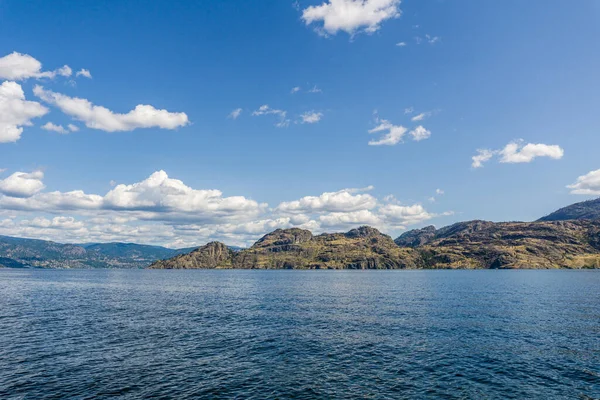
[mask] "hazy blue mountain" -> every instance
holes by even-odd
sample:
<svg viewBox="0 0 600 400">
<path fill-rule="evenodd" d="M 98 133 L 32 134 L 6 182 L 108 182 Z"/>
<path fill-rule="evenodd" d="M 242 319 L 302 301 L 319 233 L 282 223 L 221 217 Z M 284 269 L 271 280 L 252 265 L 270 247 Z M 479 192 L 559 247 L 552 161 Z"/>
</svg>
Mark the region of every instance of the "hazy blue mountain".
<svg viewBox="0 0 600 400">
<path fill-rule="evenodd" d="M 193 251 L 196 248 L 172 249 L 159 246 L 143 245 L 128 243 L 99 243 L 77 244 L 63 244 L 50 241 L 0 236 L 0 266 L 11 268 L 20 267 L 65 268 L 141 268 L 157 260 L 168 258 Z"/>
</svg>

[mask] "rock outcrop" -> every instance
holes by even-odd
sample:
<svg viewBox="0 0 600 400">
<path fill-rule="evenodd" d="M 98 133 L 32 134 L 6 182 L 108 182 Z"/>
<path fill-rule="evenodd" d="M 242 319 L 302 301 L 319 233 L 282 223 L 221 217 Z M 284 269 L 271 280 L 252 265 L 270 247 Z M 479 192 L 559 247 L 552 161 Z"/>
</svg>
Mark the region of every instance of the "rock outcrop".
<svg viewBox="0 0 600 400">
<path fill-rule="evenodd" d="M 415 250 L 398 247 L 391 238 L 370 227 L 361 227 L 346 233 L 323 234 L 315 236 L 309 231 L 295 228 L 283 230 L 279 229 L 263 237 L 250 248 L 242 251 L 229 253 L 230 259 L 200 256 L 206 251 L 205 246 L 185 256 L 179 256 L 168 260 L 156 262 L 149 267 L 153 269 L 180 268 L 228 268 L 251 269 L 399 269 L 424 267 L 420 263 L 421 259 Z M 219 243 L 220 249 L 225 247 Z M 216 246 L 216 244 L 210 244 L 206 246 Z"/>
<path fill-rule="evenodd" d="M 206 245 L 196 249 L 188 254 L 179 255 L 173 258 L 165 260 L 161 260 L 154 263 L 148 268 L 152 269 L 205 269 L 228 268 L 232 268 L 232 257 L 234 252 L 224 244 L 219 242 L 211 242 Z"/>
<path fill-rule="evenodd" d="M 562 221 L 567 220 L 596 219 L 600 219 L 600 198 L 597 199 L 576 203 L 560 209 L 540 219 L 539 221 Z"/>
<path fill-rule="evenodd" d="M 371 227 L 362 227 L 343 233 L 314 235 L 307 230 L 295 229 L 277 230 L 266 235 L 248 249 L 234 252 L 221 243 L 213 242 L 188 254 L 152 264 L 149 268 L 158 269 L 222 268 L 253 269 L 505 269 L 600 268 L 600 220 L 572 220 L 574 221 L 496 223 L 485 221 L 471 221 L 459 223 L 437 230 L 433 226 L 407 232 L 395 240 Z"/>
<path fill-rule="evenodd" d="M 484 268 L 538 269 L 561 268 L 600 268 L 600 220 L 573 220 L 571 221 L 537 222 L 519 222 L 497 223 L 482 221 L 473 221 L 460 223 L 435 231 L 431 238 L 431 230 L 427 230 L 427 240 L 424 240 L 422 230 L 408 232 L 396 239 L 398 245 L 412 248 L 418 252 L 427 268 L 461 268 L 465 269 Z M 414 237 L 423 239 L 421 244 L 415 245 Z"/>
</svg>

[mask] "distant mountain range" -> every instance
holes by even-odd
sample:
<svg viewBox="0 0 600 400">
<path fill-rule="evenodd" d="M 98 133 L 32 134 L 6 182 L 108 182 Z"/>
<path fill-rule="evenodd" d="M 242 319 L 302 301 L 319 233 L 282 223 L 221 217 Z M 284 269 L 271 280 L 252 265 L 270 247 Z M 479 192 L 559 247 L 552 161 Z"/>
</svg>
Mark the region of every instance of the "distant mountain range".
<svg viewBox="0 0 600 400">
<path fill-rule="evenodd" d="M 0 236 L 0 266 L 12 268 L 19 267 L 60 268 L 143 268 L 157 260 L 191 252 L 195 248 L 171 249 L 163 247 L 125 243 L 62 244 L 49 241 Z"/>
<path fill-rule="evenodd" d="M 600 268 L 600 199 L 575 204 L 561 209 L 535 222 L 513 222 L 497 223 L 486 221 L 473 221 L 463 222 L 439 229 L 432 226 L 406 232 L 394 240 L 371 227 L 361 227 L 348 232 L 314 235 L 309 231 L 295 228 L 275 231 L 266 235 L 248 249 L 231 247 L 219 242 L 213 242 L 198 248 L 176 249 L 126 243 L 63 244 L 47 241 L 0 236 L 0 266 L 11 268 L 35 267 L 46 268 L 138 268 L 167 269 L 233 268 L 248 269 L 428 269 L 451 268 L 471 269 L 492 268 Z"/>
</svg>

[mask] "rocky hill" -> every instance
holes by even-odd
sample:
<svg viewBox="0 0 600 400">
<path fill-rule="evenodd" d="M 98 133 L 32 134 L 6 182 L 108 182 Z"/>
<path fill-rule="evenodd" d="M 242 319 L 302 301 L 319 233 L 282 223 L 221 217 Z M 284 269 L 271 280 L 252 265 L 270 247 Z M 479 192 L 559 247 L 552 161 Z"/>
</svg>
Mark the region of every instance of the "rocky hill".
<svg viewBox="0 0 600 400">
<path fill-rule="evenodd" d="M 600 219 L 600 198 L 597 199 L 578 203 L 576 203 L 560 209 L 540 219 L 539 221 L 557 221 L 568 220 L 591 219 Z"/>
<path fill-rule="evenodd" d="M 149 268 L 158 269 L 201 268 L 281 269 L 509 269 L 590 268 L 600 268 L 600 218 L 589 218 L 600 214 L 600 200 L 577 204 L 558 211 L 540 221 L 496 223 L 478 220 L 458 223 L 439 229 L 432 226 L 406 232 L 395 240 L 371 227 L 363 227 L 344 233 L 313 235 L 310 231 L 299 229 L 277 230 L 264 236 L 248 249 L 236 252 L 226 250 L 223 244 L 216 242 L 211 243 L 189 254 L 152 264 Z M 554 220 L 560 217 L 574 216 L 568 220 Z"/>
<path fill-rule="evenodd" d="M 163 247 L 121 243 L 87 244 L 62 244 L 49 241 L 25 239 L 0 236 L 0 267 L 17 268 L 32 267 L 55 268 L 138 268 L 167 269 L 228 268 L 251 269 L 424 269 L 458 268 L 471 269 L 494 268 L 600 268 L 600 199 L 565 207 L 536 222 L 513 222 L 497 223 L 478 220 L 458 223 L 439 229 L 432 226 L 406 232 L 395 240 L 373 228 L 364 226 L 345 233 L 333 233 L 314 235 L 309 231 L 295 228 L 275 231 L 264 236 L 248 249 L 236 249 L 214 241 L 197 249 L 168 249 Z"/>
<path fill-rule="evenodd" d="M 414 249 L 419 252 L 424 264 L 429 268 L 600 268 L 600 220 L 570 220 L 572 221 L 495 223 L 484 221 L 474 221 L 458 223 L 438 230 L 432 227 L 405 233 L 395 240 L 397 245 Z"/>
<path fill-rule="evenodd" d="M 345 233 L 323 234 L 316 236 L 309 231 L 295 228 L 284 230 L 279 229 L 266 235 L 248 249 L 236 252 L 231 251 L 227 252 L 223 244 L 216 242 L 211 243 L 187 255 L 176 257 L 170 260 L 156 262 L 148 268 L 155 269 L 208 268 L 273 269 L 389 269 L 422 268 L 420 257 L 414 249 L 397 247 L 392 238 L 371 227 L 362 227 Z"/>
</svg>

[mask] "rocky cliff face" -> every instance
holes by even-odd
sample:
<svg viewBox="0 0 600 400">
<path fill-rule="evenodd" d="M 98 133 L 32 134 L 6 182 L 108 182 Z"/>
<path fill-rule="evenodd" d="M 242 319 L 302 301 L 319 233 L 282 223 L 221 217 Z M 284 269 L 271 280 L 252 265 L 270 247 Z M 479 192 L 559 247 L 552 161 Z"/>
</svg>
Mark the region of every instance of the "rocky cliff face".
<svg viewBox="0 0 600 400">
<path fill-rule="evenodd" d="M 575 221 L 494 223 L 486 221 L 472 221 L 459 223 L 437 230 L 433 226 L 408 232 L 395 240 L 371 227 L 362 227 L 345 233 L 323 234 L 315 236 L 309 231 L 298 229 L 277 230 L 265 236 L 249 249 L 233 252 L 221 243 L 213 242 L 189 254 L 154 263 L 149 267 L 154 269 L 225 268 L 253 269 L 501 269 L 596 268 L 600 268 L 600 220 L 573 220 Z"/>
<path fill-rule="evenodd" d="M 600 221 L 574 220 L 572 221 L 540 222 L 521 222 L 495 223 L 483 221 L 473 221 L 460 223 L 432 232 L 410 231 L 395 240 L 399 246 L 409 246 L 418 252 L 427 268 L 539 268 L 600 268 Z M 420 239 L 420 244 L 414 245 L 415 240 L 411 241 L 412 236 Z"/>
<path fill-rule="evenodd" d="M 588 219 L 600 219 L 600 198 L 598 199 L 577 203 L 576 203 L 560 209 L 540 219 L 539 221 L 556 221 Z"/>
<path fill-rule="evenodd" d="M 199 257 L 196 255 L 206 251 L 207 246 L 215 246 L 215 244 L 210 244 L 193 252 L 186 256 L 180 256 L 169 260 L 157 262 L 151 265 L 151 269 L 174 268 L 229 268 L 252 269 L 397 269 L 422 267 L 418 253 L 411 249 L 399 248 L 390 237 L 382 234 L 374 228 L 362 227 L 343 234 L 339 233 L 314 236 L 310 231 L 298 229 L 277 230 L 265 236 L 258 241 L 251 248 L 237 252 L 230 252 L 228 260 L 220 258 L 216 263 L 214 258 Z"/>
<path fill-rule="evenodd" d="M 180 255 L 170 259 L 158 261 L 152 264 L 149 268 L 152 269 L 204 269 L 227 268 L 231 268 L 233 252 L 225 244 L 218 242 L 212 242 L 195 250 L 188 254 Z"/>
</svg>

